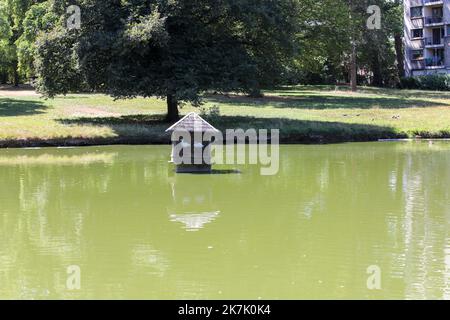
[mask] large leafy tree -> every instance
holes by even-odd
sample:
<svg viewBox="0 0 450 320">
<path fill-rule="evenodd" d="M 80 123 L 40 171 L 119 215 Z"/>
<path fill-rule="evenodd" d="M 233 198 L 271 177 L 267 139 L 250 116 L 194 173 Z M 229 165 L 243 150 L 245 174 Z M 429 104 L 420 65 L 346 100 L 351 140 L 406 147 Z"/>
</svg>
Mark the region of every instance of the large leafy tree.
<svg viewBox="0 0 450 320">
<path fill-rule="evenodd" d="M 386 24 L 385 24 L 390 36 L 394 39 L 394 47 L 396 56 L 397 68 L 399 78 L 403 77 L 405 76 L 404 61 L 404 48 L 403 41 L 404 23 L 403 19 L 404 11 L 403 13 L 404 7 L 403 0 L 384 0 L 385 6 L 385 18 Z"/>
<path fill-rule="evenodd" d="M 37 52 L 38 89 L 50 96 L 71 91 L 84 86 L 107 93 L 117 98 L 132 98 L 138 96 L 157 96 L 167 98 L 169 121 L 178 118 L 178 104 L 184 102 L 199 103 L 203 92 L 208 90 L 254 92 L 263 86 L 272 85 L 279 81 L 285 62 L 289 61 L 295 48 L 293 39 L 296 29 L 297 0 L 91 0 L 83 0 L 79 2 L 82 14 L 81 30 L 68 30 L 64 25 L 67 14 L 58 26 L 38 39 Z M 66 1 L 59 1 L 60 6 L 55 6 L 55 10 L 64 10 Z"/>
<path fill-rule="evenodd" d="M 371 73 L 371 83 L 376 86 L 394 86 L 404 74 L 404 65 L 402 35 L 403 33 L 403 8 L 402 1 L 394 0 L 371 0 L 371 3 L 379 6 L 381 10 L 382 20 L 382 24 L 380 29 L 374 30 L 365 29 L 362 34 L 361 44 L 358 49 L 359 67 Z"/>
<path fill-rule="evenodd" d="M 295 60 L 295 68 L 303 73 L 312 75 L 312 77 L 306 77 L 305 81 L 313 81 L 313 78 L 318 78 L 318 82 L 324 81 L 328 77 L 334 81 L 339 77 L 340 69 L 348 58 L 348 53 L 351 49 L 350 40 L 351 38 L 349 20 L 349 11 L 347 6 L 343 4 L 342 0 L 301 0 L 301 8 L 298 20 L 301 27 L 297 37 L 300 44 L 300 49 Z"/>
<path fill-rule="evenodd" d="M 17 49 L 18 70 L 21 75 L 26 78 L 32 78 L 35 76 L 34 67 L 34 59 L 36 55 L 36 44 L 35 44 L 37 35 L 41 32 L 45 32 L 53 28 L 53 27 L 58 20 L 58 18 L 52 10 L 52 1 L 34 1 L 32 5 L 28 9 L 25 14 L 22 23 L 22 31 L 20 37 L 16 40 L 15 45 Z"/>
<path fill-rule="evenodd" d="M 55 20 L 55 18 L 51 19 L 47 14 L 51 5 L 51 1 L 37 0 L 0 0 L 0 72 L 7 78 L 11 79 L 14 84 L 17 86 L 21 77 L 29 77 L 33 74 L 34 44 L 38 32 L 50 27 L 50 20 Z"/>
<path fill-rule="evenodd" d="M 31 0 L 1 0 L 0 3 L 0 56 L 0 60 L 3 70 L 16 86 L 19 82 L 18 63 L 16 43 L 22 32 L 22 22 L 26 12 L 30 5 Z"/>
<path fill-rule="evenodd" d="M 297 60 L 301 68 L 303 68 L 308 72 L 319 74 L 323 80 L 327 75 L 336 80 L 343 73 L 345 73 L 345 78 L 349 78 L 352 85 L 352 89 L 356 91 L 357 65 L 357 53 L 362 44 L 366 18 L 367 1 L 361 0 L 302 0 L 303 7 L 301 11 L 300 22 L 303 26 L 299 36 L 302 47 L 301 53 Z"/>
<path fill-rule="evenodd" d="M 11 68 L 11 64 L 13 53 L 11 49 L 10 43 L 10 39 L 12 36 L 12 31 L 10 27 L 9 21 L 6 8 L 6 4 L 4 1 L 0 1 L 0 83 L 7 82 Z"/>
<path fill-rule="evenodd" d="M 308 76 L 302 80 L 306 82 L 314 80 L 332 82 L 338 79 L 345 79 L 353 83 L 353 89 L 356 89 L 356 70 L 363 70 L 370 83 L 377 86 L 392 86 L 403 73 L 403 50 L 402 43 L 403 21 L 402 0 L 301 0 L 302 9 L 298 19 L 302 27 L 298 35 L 301 48 L 295 62 L 296 68 Z M 370 14 L 366 12 L 370 4 L 380 6 L 382 22 L 381 29 L 368 29 L 366 24 Z"/>
</svg>

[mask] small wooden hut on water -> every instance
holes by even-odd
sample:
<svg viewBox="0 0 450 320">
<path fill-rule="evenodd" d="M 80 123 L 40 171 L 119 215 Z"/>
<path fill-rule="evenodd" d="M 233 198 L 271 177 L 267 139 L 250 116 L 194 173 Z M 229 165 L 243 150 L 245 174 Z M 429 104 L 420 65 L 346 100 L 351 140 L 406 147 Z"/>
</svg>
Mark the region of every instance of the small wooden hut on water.
<svg viewBox="0 0 450 320">
<path fill-rule="evenodd" d="M 209 146 L 212 142 L 210 139 L 205 139 L 205 133 L 212 134 L 220 133 L 220 132 L 195 112 L 191 112 L 165 131 L 172 133 L 172 153 L 171 162 L 176 164 L 176 173 L 211 173 L 212 169 L 211 161 L 211 154 Z M 184 151 L 190 150 L 190 155 L 185 156 Z"/>
</svg>

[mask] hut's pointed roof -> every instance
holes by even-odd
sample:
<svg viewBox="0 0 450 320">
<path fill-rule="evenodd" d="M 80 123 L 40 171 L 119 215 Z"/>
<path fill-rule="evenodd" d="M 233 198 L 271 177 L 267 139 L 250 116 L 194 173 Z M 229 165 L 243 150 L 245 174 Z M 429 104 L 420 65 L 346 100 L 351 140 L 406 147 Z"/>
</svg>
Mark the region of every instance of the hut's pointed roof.
<svg viewBox="0 0 450 320">
<path fill-rule="evenodd" d="M 196 113 L 193 112 L 188 114 L 176 123 L 166 130 L 166 132 L 171 132 L 175 131 L 180 130 L 191 132 L 220 132 L 210 124 Z"/>
</svg>

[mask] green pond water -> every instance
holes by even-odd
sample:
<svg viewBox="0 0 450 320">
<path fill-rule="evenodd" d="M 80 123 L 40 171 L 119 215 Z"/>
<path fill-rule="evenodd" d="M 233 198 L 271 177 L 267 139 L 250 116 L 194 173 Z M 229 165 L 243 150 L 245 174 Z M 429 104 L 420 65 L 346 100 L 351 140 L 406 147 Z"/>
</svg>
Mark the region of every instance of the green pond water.
<svg viewBox="0 0 450 320">
<path fill-rule="evenodd" d="M 27 150 L 0 150 L 0 298 L 39 299 L 119 298 L 132 299 L 325 299 L 371 298 L 396 299 L 450 298 L 450 142 L 390 142 L 300 146 L 282 146 L 280 150 L 280 172 L 274 176 L 261 176 L 258 166 L 220 166 L 216 175 L 175 175 L 169 162 L 170 146 L 124 146 Z M 367 284 L 369 266 L 379 267 L 381 282 L 380 290 L 370 290 Z M 70 265 L 79 267 L 80 288 L 76 291 L 66 283 L 72 275 Z"/>
</svg>

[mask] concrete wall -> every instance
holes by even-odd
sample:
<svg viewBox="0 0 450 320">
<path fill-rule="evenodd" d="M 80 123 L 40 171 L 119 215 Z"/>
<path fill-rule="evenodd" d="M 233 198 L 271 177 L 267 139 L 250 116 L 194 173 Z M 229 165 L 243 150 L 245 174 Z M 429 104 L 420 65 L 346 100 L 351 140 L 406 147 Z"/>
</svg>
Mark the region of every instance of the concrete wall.
<svg viewBox="0 0 450 320">
<path fill-rule="evenodd" d="M 445 63 L 448 70 L 449 68 L 449 73 L 450 71 L 450 36 L 447 36 L 444 41 L 445 45 Z"/>
<path fill-rule="evenodd" d="M 444 41 L 445 45 L 445 63 L 449 73 L 450 71 L 450 0 L 446 0 L 444 4 L 444 17 L 446 20 L 446 28 L 445 26 L 446 32 L 446 36 Z"/>
</svg>

